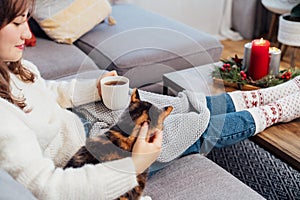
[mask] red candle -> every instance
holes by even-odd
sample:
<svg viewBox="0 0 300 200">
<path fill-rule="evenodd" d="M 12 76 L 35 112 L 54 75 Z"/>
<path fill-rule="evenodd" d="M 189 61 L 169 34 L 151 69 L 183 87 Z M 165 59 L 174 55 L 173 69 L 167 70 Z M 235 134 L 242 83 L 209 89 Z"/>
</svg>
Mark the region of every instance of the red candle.
<svg viewBox="0 0 300 200">
<path fill-rule="evenodd" d="M 257 39 L 252 41 L 251 56 L 250 61 L 250 65 L 248 71 L 248 76 L 250 76 L 253 80 L 257 80 L 262 78 L 268 74 L 269 68 L 269 52 L 270 42 L 261 38 L 262 39 Z"/>
</svg>

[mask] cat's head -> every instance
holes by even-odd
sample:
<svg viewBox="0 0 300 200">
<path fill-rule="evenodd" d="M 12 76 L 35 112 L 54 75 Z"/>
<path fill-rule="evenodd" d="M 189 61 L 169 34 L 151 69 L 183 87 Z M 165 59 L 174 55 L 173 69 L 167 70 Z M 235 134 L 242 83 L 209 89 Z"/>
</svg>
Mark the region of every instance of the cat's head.
<svg viewBox="0 0 300 200">
<path fill-rule="evenodd" d="M 172 106 L 168 106 L 163 108 L 159 108 L 149 102 L 140 100 L 140 96 L 138 90 L 135 88 L 132 93 L 130 103 L 128 107 L 123 113 L 120 118 L 117 124 L 118 124 L 119 128 L 123 130 L 127 135 L 134 134 L 134 129 L 138 129 L 135 131 L 138 131 L 141 126 L 146 122 L 149 126 L 149 133 L 153 133 L 154 129 L 157 129 L 162 130 L 163 128 L 163 123 L 166 117 L 170 114 L 173 109 L 173 107 Z"/>
</svg>

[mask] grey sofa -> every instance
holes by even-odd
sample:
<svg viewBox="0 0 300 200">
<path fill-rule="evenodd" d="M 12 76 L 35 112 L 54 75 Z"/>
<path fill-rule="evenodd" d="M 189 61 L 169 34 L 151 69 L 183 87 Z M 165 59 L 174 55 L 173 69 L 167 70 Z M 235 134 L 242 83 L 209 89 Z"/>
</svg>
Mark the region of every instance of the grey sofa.
<svg viewBox="0 0 300 200">
<path fill-rule="evenodd" d="M 34 21 L 30 22 L 31 29 L 37 37 L 37 45 L 26 49 L 24 57 L 36 64 L 39 68 L 43 77 L 47 79 L 89 78 L 98 76 L 107 70 L 117 70 L 119 74 L 129 77 L 131 82 L 131 86 L 158 93 L 162 92 L 161 82 L 163 73 L 179 70 L 212 62 L 218 61 L 223 48 L 219 41 L 210 35 L 194 29 L 183 24 L 129 4 L 123 5 L 114 5 L 112 16 L 117 20 L 117 25 L 109 26 L 105 23 L 100 24 L 83 36 L 72 45 L 59 44 L 52 41 L 44 34 Z M 145 194 L 150 196 L 154 199 L 238 199 L 263 199 L 261 196 L 204 156 L 195 154 L 178 159 L 152 176 L 147 183 Z M 33 199 L 25 194 L 23 198 L 11 196 L 4 199 Z M 0 200 L 3 193 L 10 193 L 9 188 L 5 191 L 0 191 Z M 15 182 L 11 178 L 9 182 Z"/>
<path fill-rule="evenodd" d="M 228 200 L 260 200 L 264 198 L 217 165 L 205 157 L 198 154 L 194 154 L 179 159 L 175 161 L 168 166 L 154 174 L 147 182 L 144 194 L 149 196 L 154 200 L 217 200 L 221 199 Z M 27 190 L 13 179 L 5 172 L 0 169 L 0 200 L 36 200 L 36 198 Z"/>
<path fill-rule="evenodd" d="M 117 24 L 111 27 L 106 23 L 101 23 L 80 38 L 72 45 L 57 44 L 50 40 L 34 22 L 31 23 L 32 30 L 37 37 L 37 46 L 29 48 L 25 51 L 25 58 L 34 62 L 40 69 L 44 78 L 49 79 L 54 79 L 61 78 L 97 69 L 111 70 L 115 70 L 121 75 L 127 76 L 130 80 L 130 86 L 144 89 L 150 91 L 162 93 L 162 74 L 191 67 L 205 64 L 219 60 L 223 47 L 217 39 L 210 35 L 192 28 L 176 21 L 164 17 L 130 4 L 119 4 L 113 6 L 112 16 L 116 19 Z"/>
</svg>

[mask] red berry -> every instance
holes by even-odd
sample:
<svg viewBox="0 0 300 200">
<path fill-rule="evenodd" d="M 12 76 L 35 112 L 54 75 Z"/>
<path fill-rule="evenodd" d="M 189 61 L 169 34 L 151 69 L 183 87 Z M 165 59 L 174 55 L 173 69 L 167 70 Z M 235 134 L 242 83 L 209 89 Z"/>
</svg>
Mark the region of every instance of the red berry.
<svg viewBox="0 0 300 200">
<path fill-rule="evenodd" d="M 232 66 L 228 63 L 224 63 L 223 66 L 225 68 L 230 68 Z"/>
<path fill-rule="evenodd" d="M 243 71 L 241 71 L 240 74 L 242 77 L 243 78 L 245 78 L 242 80 L 246 79 L 247 76 L 245 72 Z"/>
</svg>

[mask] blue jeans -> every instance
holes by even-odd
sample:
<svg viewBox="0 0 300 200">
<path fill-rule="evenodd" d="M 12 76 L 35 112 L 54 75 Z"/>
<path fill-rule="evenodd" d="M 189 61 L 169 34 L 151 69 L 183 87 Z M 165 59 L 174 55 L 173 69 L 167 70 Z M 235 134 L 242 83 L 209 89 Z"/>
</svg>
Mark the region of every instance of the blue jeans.
<svg viewBox="0 0 300 200">
<path fill-rule="evenodd" d="M 207 154 L 215 147 L 219 148 L 228 146 L 239 142 L 251 136 L 255 133 L 255 124 L 254 120 L 249 112 L 245 111 L 235 112 L 235 108 L 233 102 L 231 98 L 228 94 L 223 94 L 216 96 L 206 96 L 207 106 L 210 111 L 211 115 L 209 123 L 207 128 L 200 138 L 183 153 L 180 157 L 196 153 Z M 151 176 L 161 169 L 173 162 L 172 161 L 169 163 L 164 163 L 156 162 L 151 165 L 149 172 L 149 176 Z"/>
<path fill-rule="evenodd" d="M 87 138 L 89 137 L 89 133 L 92 127 L 92 123 L 87 119 L 83 116 L 79 114 L 77 114 L 79 117 L 84 127 L 85 133 Z"/>
<path fill-rule="evenodd" d="M 207 128 L 200 138 L 183 153 L 182 156 L 188 155 L 193 153 L 197 153 L 206 154 L 210 152 L 214 146 L 215 147 L 219 148 L 228 146 L 239 142 L 251 136 L 255 133 L 255 123 L 253 118 L 248 111 L 243 111 L 235 112 L 235 108 L 233 102 L 231 98 L 228 94 L 223 94 L 216 96 L 206 96 L 207 106 L 211 114 L 210 121 Z"/>
</svg>

